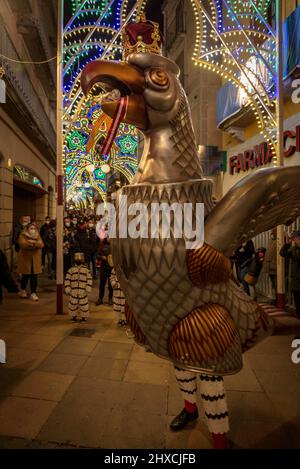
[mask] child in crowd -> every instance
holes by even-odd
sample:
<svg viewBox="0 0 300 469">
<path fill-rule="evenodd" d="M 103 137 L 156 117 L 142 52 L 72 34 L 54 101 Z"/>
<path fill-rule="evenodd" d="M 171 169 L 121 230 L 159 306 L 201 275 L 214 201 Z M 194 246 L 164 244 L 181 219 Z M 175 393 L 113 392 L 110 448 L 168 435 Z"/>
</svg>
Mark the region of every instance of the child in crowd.
<svg viewBox="0 0 300 469">
<path fill-rule="evenodd" d="M 77 321 L 77 319 L 85 322 L 89 315 L 89 307 L 88 294 L 92 289 L 92 277 L 89 269 L 84 264 L 85 260 L 84 253 L 80 253 L 76 252 L 74 256 L 75 266 L 70 268 L 66 274 L 65 283 L 65 292 L 69 297 L 68 309 L 72 321 Z"/>
<path fill-rule="evenodd" d="M 126 325 L 125 308 L 125 297 L 123 292 L 121 288 L 114 268 L 113 268 L 111 273 L 110 280 L 113 290 L 113 309 L 117 316 L 118 322 L 118 324 L 123 326 Z"/>
</svg>

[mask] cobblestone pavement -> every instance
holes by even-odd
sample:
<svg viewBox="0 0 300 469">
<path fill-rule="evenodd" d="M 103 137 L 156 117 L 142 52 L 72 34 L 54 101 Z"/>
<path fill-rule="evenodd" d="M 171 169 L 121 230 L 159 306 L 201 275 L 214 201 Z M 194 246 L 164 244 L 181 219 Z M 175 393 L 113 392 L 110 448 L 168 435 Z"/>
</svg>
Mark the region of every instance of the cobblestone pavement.
<svg viewBox="0 0 300 469">
<path fill-rule="evenodd" d="M 179 433 L 171 433 L 168 428 L 169 423 L 182 407 L 181 397 L 174 377 L 172 365 L 135 345 L 126 328 L 118 326 L 111 307 L 106 304 L 96 307 L 97 289 L 91 293 L 91 316 L 86 324 L 73 324 L 66 315 L 60 316 L 55 315 L 55 284 L 43 280 L 39 293 L 40 299 L 37 303 L 11 295 L 6 295 L 0 307 L 0 338 L 5 340 L 7 345 L 7 363 L 0 366 L 0 448 L 74 448 L 78 447 L 123 448 L 211 448 L 210 437 L 202 417 L 194 426 Z M 300 366 L 291 363 L 291 337 L 270 337 L 244 356 L 244 370 L 237 375 L 225 378 L 231 421 L 230 441 L 233 448 L 300 448 Z"/>
</svg>

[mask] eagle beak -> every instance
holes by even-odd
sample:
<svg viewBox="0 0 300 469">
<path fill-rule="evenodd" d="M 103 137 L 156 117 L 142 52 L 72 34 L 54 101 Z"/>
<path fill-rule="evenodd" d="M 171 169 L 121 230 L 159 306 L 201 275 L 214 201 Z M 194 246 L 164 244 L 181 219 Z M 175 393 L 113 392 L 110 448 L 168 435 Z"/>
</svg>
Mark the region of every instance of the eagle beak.
<svg viewBox="0 0 300 469">
<path fill-rule="evenodd" d="M 145 89 L 145 77 L 143 72 L 139 69 L 124 62 L 100 61 L 92 61 L 85 67 L 81 74 L 81 86 L 85 96 L 91 91 L 92 87 L 96 84 L 100 85 L 102 89 L 109 92 L 115 89 L 119 90 L 121 97 L 128 96 L 128 104 L 126 116 L 124 118 L 124 123 L 133 125 L 142 130 L 146 130 L 148 126 L 148 121 L 145 102 L 143 97 L 143 93 Z M 116 100 L 106 100 L 101 104 L 103 111 L 113 119 L 118 103 Z"/>
</svg>

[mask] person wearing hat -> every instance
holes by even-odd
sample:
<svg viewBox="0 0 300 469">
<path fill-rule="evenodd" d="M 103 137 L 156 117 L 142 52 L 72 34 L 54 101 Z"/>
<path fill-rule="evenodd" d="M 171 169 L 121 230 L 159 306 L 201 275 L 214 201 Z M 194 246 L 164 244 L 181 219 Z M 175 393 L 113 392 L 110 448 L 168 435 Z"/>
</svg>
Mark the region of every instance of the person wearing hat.
<svg viewBox="0 0 300 469">
<path fill-rule="evenodd" d="M 294 231 L 291 235 L 287 240 L 287 241 L 282 247 L 280 251 L 280 255 L 285 258 L 291 260 L 291 289 L 293 293 L 297 316 L 300 318 L 300 231 Z M 291 244 L 294 243 L 294 245 Z"/>
<path fill-rule="evenodd" d="M 89 269 L 84 265 L 85 261 L 84 253 L 76 252 L 74 256 L 75 266 L 70 268 L 67 272 L 64 285 L 65 289 L 65 293 L 69 296 L 68 310 L 72 321 L 76 321 L 78 320 L 85 321 L 89 315 L 89 307 L 88 294 L 92 289 L 92 277 Z"/>
</svg>

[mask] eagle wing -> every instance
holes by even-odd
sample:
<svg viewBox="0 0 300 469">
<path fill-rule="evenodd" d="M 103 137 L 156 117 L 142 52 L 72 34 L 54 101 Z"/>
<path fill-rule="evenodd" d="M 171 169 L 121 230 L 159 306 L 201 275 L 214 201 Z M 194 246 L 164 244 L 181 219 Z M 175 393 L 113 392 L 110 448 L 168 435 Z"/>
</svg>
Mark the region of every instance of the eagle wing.
<svg viewBox="0 0 300 469">
<path fill-rule="evenodd" d="M 300 164 L 299 166 L 261 169 L 254 174 L 246 177 L 236 184 L 221 200 L 212 210 L 205 221 L 205 242 L 219 251 L 228 256 L 244 241 L 250 239 L 260 233 L 282 224 L 289 225 L 300 215 Z"/>
</svg>

